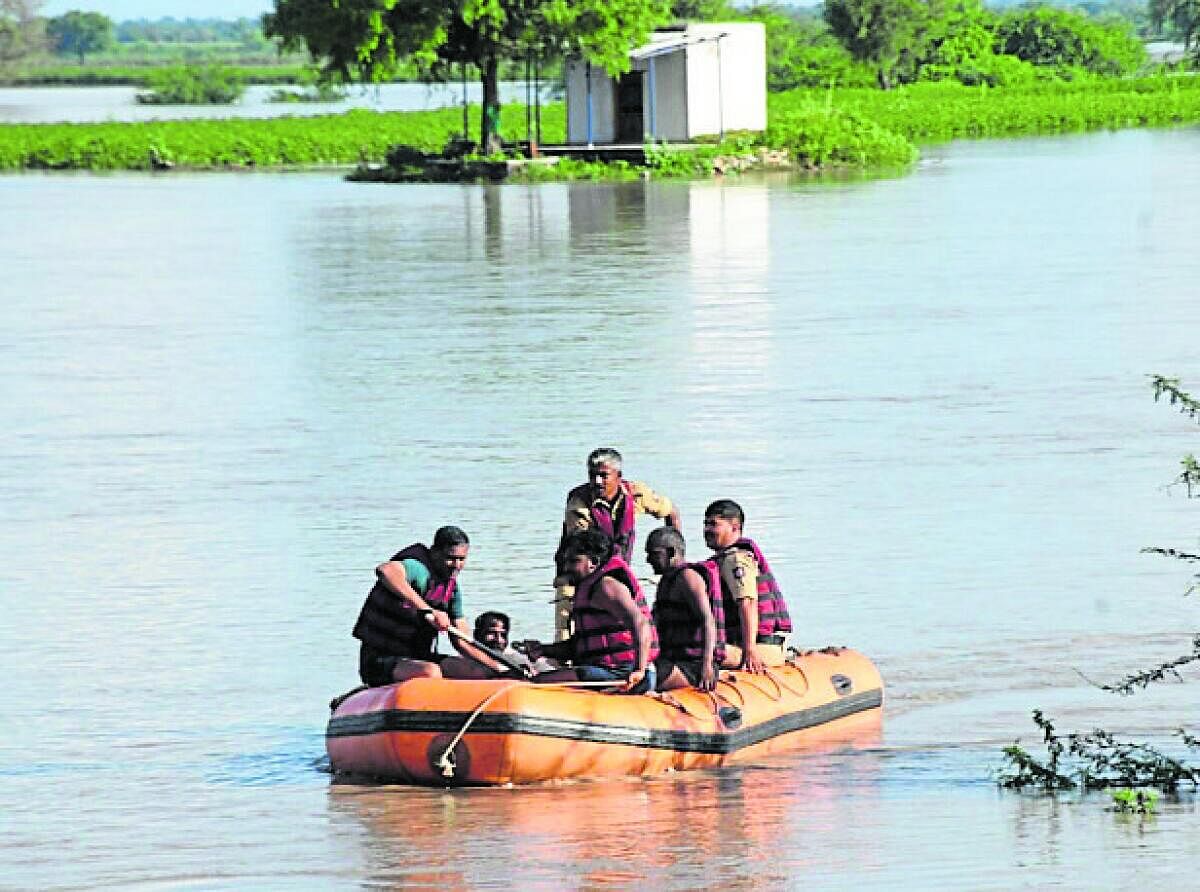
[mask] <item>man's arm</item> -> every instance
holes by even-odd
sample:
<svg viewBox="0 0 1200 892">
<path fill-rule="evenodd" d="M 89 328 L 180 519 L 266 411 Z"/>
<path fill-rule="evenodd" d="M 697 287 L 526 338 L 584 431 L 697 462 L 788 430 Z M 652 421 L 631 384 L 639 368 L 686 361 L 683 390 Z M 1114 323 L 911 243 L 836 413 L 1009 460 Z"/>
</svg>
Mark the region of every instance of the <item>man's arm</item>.
<svg viewBox="0 0 1200 892">
<path fill-rule="evenodd" d="M 611 577 L 604 577 L 594 590 L 596 594 L 595 601 L 598 606 L 608 610 L 621 620 L 633 631 L 636 656 L 634 670 L 627 679 L 626 688 L 632 688 L 641 683 L 644 678 L 650 659 L 652 636 L 649 622 L 635 602 L 629 589 L 622 583 Z"/>
<path fill-rule="evenodd" d="M 637 481 L 631 481 L 630 486 L 633 492 L 635 505 L 639 512 L 648 514 L 664 521 L 668 525 L 678 529 L 682 528 L 680 515 L 672 500 L 665 496 L 659 494 L 645 484 Z"/>
<path fill-rule="evenodd" d="M 758 567 L 752 555 L 743 549 L 733 549 L 723 560 L 721 566 L 722 578 L 735 599 L 741 622 L 743 668 L 755 673 L 765 672 L 766 666 L 757 650 L 758 616 L 757 582 L 758 578 Z"/>
<path fill-rule="evenodd" d="M 693 609 L 701 617 L 703 634 L 700 683 L 697 687 L 704 692 L 715 689 L 717 680 L 713 656 L 716 645 L 717 632 L 715 619 L 703 579 L 696 571 L 688 568 L 680 576 Z"/>
<path fill-rule="evenodd" d="M 573 533 L 590 528 L 593 524 L 589 505 L 573 490 L 568 496 L 564 512 L 563 526 L 559 544 L 555 553 L 556 574 L 560 574 L 564 548 L 568 537 Z M 555 584 L 559 585 L 564 581 L 556 576 Z"/>
<path fill-rule="evenodd" d="M 547 657 L 561 662 L 572 659 L 574 655 L 574 648 L 575 642 L 572 637 L 562 641 L 551 643 L 544 643 L 531 639 L 523 640 L 520 645 L 524 650 L 527 656 L 534 662 L 543 657 Z"/>
<path fill-rule="evenodd" d="M 757 651 L 758 610 L 757 599 L 743 598 L 737 602 L 743 633 L 743 668 L 754 673 L 760 673 L 765 671 L 766 667 Z"/>
<path fill-rule="evenodd" d="M 386 589 L 391 592 L 406 606 L 425 615 L 431 625 L 440 631 L 450 628 L 451 619 L 445 611 L 438 610 L 429 605 L 410 583 L 402 561 L 389 561 L 379 565 L 376 570 L 377 577 Z"/>
<path fill-rule="evenodd" d="M 481 664 L 500 674 L 509 671 L 509 667 L 505 666 L 494 660 L 462 638 L 456 635 L 449 635 L 450 639 L 453 646 L 462 656 Z M 468 638 L 472 638 L 470 629 L 465 619 L 460 617 L 453 620 L 453 627 Z"/>
<path fill-rule="evenodd" d="M 592 522 L 590 507 L 586 500 L 580 497 L 573 491 L 568 496 L 564 512 L 564 518 L 563 531 L 565 536 L 575 532 L 591 528 Z"/>
</svg>

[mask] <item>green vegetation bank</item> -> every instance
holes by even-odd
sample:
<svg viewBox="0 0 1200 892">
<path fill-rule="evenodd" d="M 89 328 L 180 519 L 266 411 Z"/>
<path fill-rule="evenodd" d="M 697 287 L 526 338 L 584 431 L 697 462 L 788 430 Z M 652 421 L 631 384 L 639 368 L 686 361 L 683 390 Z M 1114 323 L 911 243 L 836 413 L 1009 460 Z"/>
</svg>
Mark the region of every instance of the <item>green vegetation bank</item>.
<svg viewBox="0 0 1200 892">
<path fill-rule="evenodd" d="M 969 87 L 953 82 L 917 83 L 886 91 L 870 88 L 792 90 L 770 96 L 768 132 L 741 136 L 688 153 L 651 152 L 652 172 L 693 176 L 730 168 L 729 160 L 786 149 L 789 164 L 803 168 L 897 168 L 913 162 L 919 145 L 956 139 L 1025 135 L 1200 122 L 1200 78 L 1163 75 L 1141 79 L 1029 85 L 1009 88 Z M 461 108 L 383 114 L 369 111 L 303 118 L 166 121 L 139 123 L 0 125 L 0 169 L 147 170 L 167 165 L 192 169 L 264 168 L 384 162 L 389 147 L 402 143 L 433 154 L 462 132 Z M 567 179 L 640 175 L 630 167 L 577 164 L 533 175 Z M 543 138 L 547 143 L 563 139 L 565 131 L 564 106 L 560 102 L 542 108 Z M 505 106 L 499 128 L 511 137 L 523 136 L 526 118 L 523 106 Z M 479 107 L 471 107 L 471 128 L 478 126 Z"/>
<path fill-rule="evenodd" d="M 472 146 L 466 134 L 478 134 L 494 160 L 526 132 L 524 107 L 500 108 L 494 91 L 501 64 L 516 64 L 549 49 L 531 44 L 533 34 L 552 33 L 562 45 L 584 41 L 589 58 L 614 70 L 628 63 L 623 48 L 657 20 L 750 18 L 765 22 L 768 37 L 769 128 L 764 134 L 742 134 L 687 152 L 649 151 L 649 174 L 693 176 L 761 167 L 900 169 L 915 160 L 919 144 L 950 140 L 1200 122 L 1200 79 L 1176 66 L 1150 65 L 1138 34 L 1166 20 L 1153 2 L 1142 24 L 1102 7 L 1097 14 L 1040 6 L 995 11 L 974 0 L 827 0 L 821 13 L 767 5 L 734 11 L 721 0 L 637 0 L 573 2 L 504 0 L 484 17 L 465 22 L 457 5 L 441 4 L 420 32 L 405 31 L 408 18 L 426 7 L 398 2 L 391 14 L 328 38 L 329 26 L 359 0 L 333 11 L 323 0 L 281 0 L 266 21 L 267 33 L 295 49 L 303 45 L 325 73 L 324 88 L 352 78 L 384 79 L 416 64 L 430 78 L 473 69 L 484 79 L 485 113 L 473 108 L 464 134 L 461 110 L 381 114 L 364 111 L 316 118 L 53 125 L 0 125 L 0 169 L 222 169 L 384 163 L 390 146 L 409 147 L 392 158 L 439 155 L 447 145 Z M 196 66 L 157 72 L 143 101 L 226 102 L 236 98 L 243 78 L 228 69 Z M 60 54 L 112 51 L 113 42 L 96 23 L 56 21 Z M 525 169 L 524 177 L 561 179 L 642 176 L 647 171 L 628 166 L 573 162 Z M 542 142 L 563 140 L 563 106 L 552 103 L 542 111 Z M 618 33 L 592 34 L 597 23 L 579 12 L 603 7 L 606 16 L 630 12 Z M 262 46 L 262 33 L 243 22 L 240 38 L 248 51 Z M 209 38 L 233 34 L 198 32 Z"/>
</svg>

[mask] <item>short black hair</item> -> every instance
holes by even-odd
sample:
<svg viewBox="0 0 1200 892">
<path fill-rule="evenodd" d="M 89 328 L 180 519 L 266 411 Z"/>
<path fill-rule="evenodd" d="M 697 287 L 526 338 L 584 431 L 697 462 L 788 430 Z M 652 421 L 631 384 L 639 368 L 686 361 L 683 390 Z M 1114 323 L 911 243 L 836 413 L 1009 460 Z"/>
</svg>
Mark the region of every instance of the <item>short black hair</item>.
<svg viewBox="0 0 1200 892">
<path fill-rule="evenodd" d="M 564 545 L 563 554 L 579 553 L 591 558 L 599 565 L 604 564 L 609 558 L 612 552 L 613 544 L 612 539 L 602 531 L 595 529 L 587 529 L 574 532 L 567 539 Z"/>
<path fill-rule="evenodd" d="M 676 528 L 669 526 L 662 526 L 653 530 L 648 536 L 646 545 L 647 549 L 655 547 L 672 548 L 681 558 L 686 552 L 686 543 L 683 534 Z"/>
<path fill-rule="evenodd" d="M 482 637 L 483 633 L 488 625 L 495 621 L 500 621 L 504 627 L 505 636 L 507 637 L 511 630 L 511 621 L 509 616 L 503 612 L 495 611 L 485 611 L 476 618 L 474 626 L 474 636 L 477 640 Z"/>
<path fill-rule="evenodd" d="M 744 526 L 745 519 L 743 510 L 735 501 L 728 499 L 718 499 L 710 504 L 706 509 L 704 515 L 706 517 L 718 517 L 731 520 L 736 519 L 740 526 Z"/>
<path fill-rule="evenodd" d="M 435 533 L 431 550 L 442 551 L 461 545 L 469 545 L 469 537 L 461 528 L 451 525 L 440 527 Z"/>
</svg>

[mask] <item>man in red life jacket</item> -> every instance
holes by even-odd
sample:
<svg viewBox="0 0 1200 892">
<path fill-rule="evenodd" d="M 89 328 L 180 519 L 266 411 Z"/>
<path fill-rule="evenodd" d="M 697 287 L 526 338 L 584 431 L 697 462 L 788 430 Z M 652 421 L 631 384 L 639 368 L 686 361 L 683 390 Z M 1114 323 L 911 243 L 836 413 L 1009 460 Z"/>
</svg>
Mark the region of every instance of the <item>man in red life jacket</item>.
<svg viewBox="0 0 1200 892">
<path fill-rule="evenodd" d="M 555 659 L 572 661 L 574 667 L 540 674 L 533 680 L 545 683 L 568 681 L 618 681 L 623 691 L 638 694 L 654 690 L 656 682 L 654 660 L 658 653 L 658 643 L 650 612 L 635 575 L 621 556 L 612 552 L 613 542 L 600 530 L 584 530 L 567 537 L 562 553 L 563 574 L 575 588 L 571 614 L 574 633 L 568 640 L 545 645 L 535 641 L 525 641 L 524 648 L 531 659 L 536 660 L 544 655 Z"/>
<path fill-rule="evenodd" d="M 632 560 L 636 531 L 636 514 L 649 514 L 676 528 L 680 528 L 680 516 L 670 499 L 657 493 L 642 482 L 624 480 L 622 473 L 622 456 L 616 449 L 600 448 L 593 451 L 587 458 L 588 482 L 571 490 L 567 497 L 562 535 L 556 557 L 558 574 L 555 579 L 555 640 L 566 640 L 571 632 L 569 620 L 574 589 L 563 569 L 563 552 L 568 536 L 581 530 L 596 529 L 606 534 L 614 542 L 614 553 L 622 557 L 628 565 Z"/>
<path fill-rule="evenodd" d="M 662 527 L 651 532 L 646 543 L 647 560 L 660 579 L 652 614 L 660 643 L 660 655 L 656 662 L 658 690 L 663 691 L 690 686 L 706 691 L 714 690 L 725 649 L 722 593 L 717 565 L 711 561 L 690 564 L 686 562 L 684 537 L 676 528 Z"/>
<path fill-rule="evenodd" d="M 469 637 L 457 578 L 467 559 L 470 539 L 459 527 L 447 526 L 437 529 L 431 548 L 419 543 L 406 547 L 376 569 L 376 580 L 360 612 L 352 634 L 360 640 L 360 677 L 369 686 L 385 685 L 415 677 L 487 678 L 504 668 L 453 635 L 450 642 L 464 656 L 454 657 L 434 653 L 434 644 L 438 635 L 452 626 Z"/>
<path fill-rule="evenodd" d="M 727 644 L 724 665 L 731 668 L 743 668 L 753 672 L 763 672 L 769 666 L 783 665 L 785 657 L 784 645 L 786 634 L 793 629 L 785 601 L 766 560 L 756 543 L 743 536 L 744 513 L 736 502 L 721 498 L 706 508 L 703 530 L 706 544 L 715 551 L 711 559 L 717 563 L 723 595 L 725 624 Z"/>
</svg>

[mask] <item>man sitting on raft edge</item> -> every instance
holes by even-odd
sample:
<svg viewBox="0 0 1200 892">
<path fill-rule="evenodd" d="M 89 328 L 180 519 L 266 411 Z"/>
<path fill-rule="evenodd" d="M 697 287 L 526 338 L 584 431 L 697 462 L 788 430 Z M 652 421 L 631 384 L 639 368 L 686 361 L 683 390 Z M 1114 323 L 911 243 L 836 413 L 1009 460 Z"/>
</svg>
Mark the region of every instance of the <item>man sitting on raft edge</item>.
<svg viewBox="0 0 1200 892">
<path fill-rule="evenodd" d="M 717 565 L 711 560 L 688 564 L 685 556 L 686 544 L 682 533 L 671 527 L 661 527 L 650 533 L 645 546 L 646 557 L 654 572 L 660 576 L 652 616 L 660 641 L 660 655 L 656 661 L 659 691 L 667 691 L 690 686 L 710 692 L 716 687 L 719 669 L 725 656 L 725 638 L 723 598 Z"/>
<path fill-rule="evenodd" d="M 731 499 L 720 499 L 710 503 L 705 512 L 703 530 L 706 545 L 715 551 L 710 559 L 718 566 L 722 591 L 726 640 L 725 668 L 741 668 L 758 674 L 784 663 L 786 634 L 792 631 L 792 623 L 785 601 L 768 563 L 756 543 L 743 535 L 744 511 Z"/>
<path fill-rule="evenodd" d="M 658 654 L 658 641 L 648 605 L 634 573 L 621 555 L 613 553 L 613 540 L 596 529 L 577 531 L 566 538 L 562 551 L 562 569 L 567 581 L 575 587 L 570 616 L 575 632 L 569 639 L 551 644 L 529 641 L 523 642 L 526 651 L 533 661 L 542 656 L 571 661 L 575 667 L 540 674 L 533 679 L 538 683 L 554 683 L 568 681 L 618 681 L 622 692 L 638 694 L 654 691 L 656 682 L 654 661 Z"/>
<path fill-rule="evenodd" d="M 462 656 L 438 655 L 433 649 L 439 634 L 453 627 L 469 639 L 468 625 L 464 618 L 457 578 L 466 561 L 469 548 L 468 534 L 456 526 L 443 526 L 436 531 L 431 548 L 417 542 L 403 549 L 376 568 L 376 582 L 365 600 L 352 634 L 360 640 L 360 676 L 367 686 L 386 685 L 412 678 L 487 678 L 505 669 L 457 636 L 450 636 L 452 644 Z"/>
</svg>

